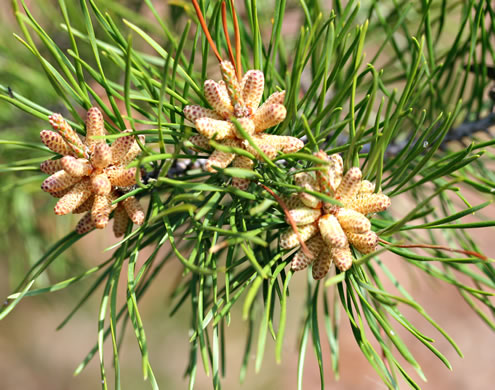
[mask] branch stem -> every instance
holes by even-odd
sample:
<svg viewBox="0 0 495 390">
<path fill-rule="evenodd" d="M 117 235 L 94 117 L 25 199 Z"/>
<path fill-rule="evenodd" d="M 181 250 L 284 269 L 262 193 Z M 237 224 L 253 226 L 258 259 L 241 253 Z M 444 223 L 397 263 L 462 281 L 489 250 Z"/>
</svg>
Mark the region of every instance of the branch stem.
<svg viewBox="0 0 495 390">
<path fill-rule="evenodd" d="M 473 251 L 464 250 L 451 248 L 446 246 L 429 244 L 394 244 L 380 238 L 379 237 L 379 241 L 389 246 L 401 248 L 417 248 L 434 249 L 447 251 L 452 252 L 459 253 L 470 256 L 474 256 L 483 260 L 489 260 L 486 256 L 477 252 Z"/>
<path fill-rule="evenodd" d="M 286 216 L 287 220 L 295 234 L 300 244 L 305 255 L 311 259 L 315 258 L 314 257 L 307 247 L 305 243 L 302 239 L 299 232 L 296 224 L 294 220 L 290 214 L 287 206 L 283 200 L 269 188 L 261 183 L 257 183 L 262 187 L 273 196 L 273 197 L 279 204 L 283 210 Z"/>
</svg>

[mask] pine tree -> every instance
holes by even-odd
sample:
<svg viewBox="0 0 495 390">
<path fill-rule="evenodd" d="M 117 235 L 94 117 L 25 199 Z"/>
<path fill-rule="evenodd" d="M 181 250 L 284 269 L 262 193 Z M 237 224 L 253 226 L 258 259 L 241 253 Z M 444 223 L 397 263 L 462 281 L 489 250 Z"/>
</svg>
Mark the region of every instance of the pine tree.
<svg viewBox="0 0 495 390">
<path fill-rule="evenodd" d="M 184 364 L 191 389 L 200 368 L 212 377 L 212 388 L 220 388 L 229 341 L 224 332 L 232 317 L 241 315 L 249 327 L 240 376 L 242 383 L 253 352 L 256 372 L 262 369 L 267 343 L 274 343 L 276 362 L 282 362 L 288 311 L 301 316 L 297 384 L 300 389 L 309 341 L 318 363 L 322 390 L 325 372 L 352 369 L 339 364 L 339 333 L 350 328 L 358 347 L 389 389 L 399 388 L 402 382 L 419 389 L 426 375 L 397 330 L 401 328 L 428 348 L 450 369 L 450 363 L 432 339 L 407 318 L 407 310 L 413 310 L 431 324 L 461 356 L 458 345 L 403 285 L 383 256 L 390 252 L 406 268 L 457 288 L 464 301 L 494 330 L 492 295 L 495 289 L 495 272 L 488 254 L 480 249 L 475 229 L 493 229 L 495 222 L 488 212 L 495 186 L 490 126 L 494 124 L 493 104 L 495 10 L 490 1 L 349 2 L 295 1 L 211 1 L 173 2 L 162 10 L 160 1 L 128 2 L 93 0 L 42 2 L 28 6 L 24 0 L 11 1 L 20 32 L 4 38 L 12 68 L 28 56 L 32 64 L 18 90 L 3 81 L 0 87 L 1 110 L 6 124 L 23 131 L 1 132 L 1 169 L 3 230 L 16 239 L 3 242 L 19 258 L 27 254 L 14 250 L 25 241 L 28 260 L 12 269 L 13 290 L 0 314 L 2 320 L 25 298 L 70 287 L 82 297 L 60 326 L 65 326 L 91 295 L 99 296 L 98 339 L 75 373 L 80 373 L 98 352 L 103 388 L 120 388 L 120 341 L 127 325 L 133 328 L 142 358 L 143 373 L 152 388 L 167 388 L 154 377 L 146 333 L 146 319 L 138 310 L 146 292 L 169 266 L 180 261 L 184 270 L 173 291 L 171 313 L 189 312 L 190 360 Z M 116 243 L 107 249 L 108 259 L 77 274 L 57 266 L 56 259 L 74 263 L 71 247 L 87 234 L 99 235 L 110 219 L 115 220 Z M 45 237 L 37 228 L 53 205 L 57 214 L 87 211 L 76 229 L 68 216 L 56 216 L 57 231 Z M 307 274 L 304 306 L 291 305 L 291 280 Z M 115 381 L 110 380 L 104 361 L 104 343 L 112 344 Z M 300 27 L 291 34 L 283 33 L 288 11 L 300 16 Z M 330 345 L 330 361 L 323 359 L 323 344 Z M 45 4 L 52 19 L 37 16 Z M 78 288 L 83 279 L 92 279 L 89 289 Z M 40 188 L 59 198 L 57 205 Z M 93 124 L 100 110 L 105 121 Z M 43 211 L 34 206 L 40 202 L 49 203 Z M 127 291 L 122 302 L 116 292 Z M 474 223 L 462 220 L 474 214 Z"/>
</svg>

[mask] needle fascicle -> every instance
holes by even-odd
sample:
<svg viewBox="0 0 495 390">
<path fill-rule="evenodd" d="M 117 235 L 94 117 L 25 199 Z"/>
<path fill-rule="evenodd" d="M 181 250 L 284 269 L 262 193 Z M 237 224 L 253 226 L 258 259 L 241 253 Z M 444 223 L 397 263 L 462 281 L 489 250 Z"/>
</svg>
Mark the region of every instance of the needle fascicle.
<svg viewBox="0 0 495 390">
<path fill-rule="evenodd" d="M 192 2 L 199 20 L 201 26 L 205 34 L 205 36 L 209 43 L 215 55 L 219 62 L 223 61 L 210 34 L 204 18 L 200 8 L 199 5 L 196 0 L 192 0 Z"/>
<path fill-rule="evenodd" d="M 222 3 L 222 10 L 221 8 L 222 14 L 222 23 L 227 44 L 228 52 L 231 63 L 235 66 L 233 67 L 236 68 L 236 62 L 234 58 L 233 52 L 230 39 L 228 32 L 227 18 L 226 9 L 226 4 L 224 0 Z M 236 69 L 237 78 L 240 80 L 239 75 L 239 71 Z"/>
<path fill-rule="evenodd" d="M 232 9 L 233 19 L 235 38 L 236 61 L 237 76 L 240 81 L 242 79 L 242 75 L 241 52 L 241 44 L 239 26 L 237 16 L 235 10 L 234 1 L 230 0 L 231 7 Z"/>
</svg>

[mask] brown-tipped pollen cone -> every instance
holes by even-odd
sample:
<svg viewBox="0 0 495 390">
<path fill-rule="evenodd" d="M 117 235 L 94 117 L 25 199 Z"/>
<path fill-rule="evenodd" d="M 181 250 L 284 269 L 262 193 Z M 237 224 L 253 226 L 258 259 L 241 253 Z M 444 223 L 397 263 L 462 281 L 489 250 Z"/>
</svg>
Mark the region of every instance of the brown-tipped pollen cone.
<svg viewBox="0 0 495 390">
<path fill-rule="evenodd" d="M 362 173 L 359 168 L 353 167 L 343 174 L 343 161 L 339 154 L 328 155 L 320 150 L 315 156 L 328 163 L 319 165 L 319 169 L 314 176 L 308 172 L 299 173 L 295 175 L 295 183 L 303 189 L 320 192 L 334 198 L 341 203 L 343 207 L 328 203 L 323 203 L 313 196 L 305 192 L 292 195 L 286 202 L 291 216 L 298 228 L 300 238 L 305 242 L 308 250 L 299 249 L 294 256 L 290 268 L 295 271 L 302 270 L 312 264 L 312 273 L 315 280 L 322 279 L 328 272 L 332 263 L 341 271 L 347 271 L 353 264 L 353 255 L 349 246 L 364 254 L 375 252 L 378 242 L 378 236 L 371 229 L 371 224 L 368 215 L 386 210 L 391 204 L 389 197 L 382 193 L 375 193 L 375 185 L 367 180 L 362 180 Z M 287 249 L 294 248 L 300 245 L 297 234 L 291 228 L 281 235 L 280 248 Z"/>
<path fill-rule="evenodd" d="M 217 143 L 230 147 L 237 147 L 248 151 L 255 156 L 257 160 L 262 160 L 261 156 L 251 144 L 238 131 L 231 118 L 235 118 L 257 146 L 270 159 L 275 158 L 278 152 L 291 153 L 298 151 L 304 146 L 303 142 L 296 137 L 267 134 L 264 131 L 280 123 L 285 119 L 287 111 L 283 104 L 285 97 L 285 91 L 273 93 L 264 103 L 260 105 L 264 89 L 264 73 L 259 70 L 250 70 L 245 73 L 240 82 L 237 78 L 234 67 L 230 61 L 223 61 L 220 65 L 223 80 L 216 82 L 212 80 L 206 80 L 204 84 L 204 91 L 205 97 L 212 109 L 205 108 L 197 105 L 191 105 L 185 106 L 183 111 L 186 118 L 191 122 L 199 134 L 191 137 L 189 141 L 196 147 L 212 152 L 205 165 L 205 169 L 210 172 L 216 172 L 215 167 L 223 169 L 231 164 L 235 167 L 252 170 L 254 164 L 252 160 L 247 157 L 224 151 L 213 150 L 209 143 L 209 139 L 214 139 Z M 242 178 L 233 178 L 232 185 L 245 191 L 248 187 L 250 180 Z"/>
<path fill-rule="evenodd" d="M 40 133 L 41 140 L 50 150 L 59 155 L 58 158 L 45 161 L 40 166 L 41 171 L 51 175 L 42 182 L 42 190 L 59 199 L 54 208 L 55 214 L 60 215 L 86 213 L 80 220 L 76 227 L 76 233 L 83 234 L 95 228 L 104 229 L 108 223 L 111 213 L 114 209 L 114 232 L 116 237 L 124 235 L 130 219 L 135 225 L 142 225 L 145 217 L 143 208 L 135 197 L 131 196 L 116 204 L 111 203 L 126 193 L 136 184 L 136 168 L 125 168 L 142 151 L 133 134 L 118 137 L 110 146 L 104 139 L 96 137 L 106 135 L 103 116 L 98 108 L 93 107 L 88 110 L 86 120 L 86 137 L 80 137 L 60 114 L 49 115 L 49 121 L 54 131 L 43 129 Z M 144 144 L 146 138 L 142 135 L 138 135 L 140 143 Z M 126 130 L 122 133 L 132 133 L 132 130 Z"/>
</svg>

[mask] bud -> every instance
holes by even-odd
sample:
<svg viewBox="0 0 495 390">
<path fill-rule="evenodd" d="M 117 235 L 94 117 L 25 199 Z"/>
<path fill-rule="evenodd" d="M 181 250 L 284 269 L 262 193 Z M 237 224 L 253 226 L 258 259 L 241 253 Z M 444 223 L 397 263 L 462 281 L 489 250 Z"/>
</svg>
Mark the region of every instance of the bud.
<svg viewBox="0 0 495 390">
<path fill-rule="evenodd" d="M 143 208 L 137 199 L 133 196 L 131 196 L 122 201 L 122 203 L 129 217 L 135 225 L 140 225 L 144 222 L 145 214 Z"/>
<path fill-rule="evenodd" d="M 336 267 L 341 271 L 347 271 L 352 265 L 353 261 L 353 257 L 350 249 L 348 245 L 343 248 L 332 248 L 330 251 L 332 257 Z"/>
<path fill-rule="evenodd" d="M 281 104 L 268 104 L 264 103 L 254 114 L 253 119 L 255 127 L 255 132 L 260 132 L 271 127 L 275 126 L 283 121 L 286 117 L 287 112 L 285 107 Z"/>
<path fill-rule="evenodd" d="M 41 186 L 41 189 L 46 192 L 57 192 L 65 189 L 80 181 L 80 177 L 74 177 L 62 170 L 58 171 L 44 180 Z"/>
<path fill-rule="evenodd" d="M 114 140 L 110 147 L 111 151 L 112 159 L 113 164 L 120 164 L 126 154 L 127 154 L 131 147 L 135 142 L 134 138 L 131 134 L 126 136 L 120 137 Z M 132 132 L 132 130 L 128 129 L 122 132 L 121 134 L 128 133 Z"/>
<path fill-rule="evenodd" d="M 338 154 L 333 154 L 329 157 L 330 165 L 331 167 L 333 172 L 333 176 L 330 178 L 330 182 L 332 186 L 336 190 L 339 186 L 342 180 L 343 176 L 343 162 L 342 157 Z"/>
<path fill-rule="evenodd" d="M 301 201 L 299 195 L 297 194 L 292 194 L 289 196 L 282 196 L 282 199 L 285 204 L 289 210 L 301 207 L 305 206 L 304 205 Z"/>
<path fill-rule="evenodd" d="M 261 101 L 263 95 L 264 87 L 264 75 L 262 71 L 258 70 L 250 70 L 245 73 L 242 79 L 241 83 L 242 95 L 245 106 L 252 112 L 256 111 Z"/>
<path fill-rule="evenodd" d="M 295 232 L 290 228 L 280 236 L 280 247 L 283 249 L 288 249 L 293 248 L 300 245 L 299 241 Z M 298 226 L 299 234 L 303 242 L 305 242 L 317 233 L 318 229 L 317 225 L 314 223 L 306 225 Z"/>
<path fill-rule="evenodd" d="M 321 210 L 317 209 L 309 208 L 304 206 L 302 207 L 293 209 L 289 211 L 289 214 L 297 225 L 305 225 L 316 221 L 321 215 Z"/>
<path fill-rule="evenodd" d="M 103 116 L 99 109 L 95 107 L 91 107 L 87 112 L 86 121 L 86 145 L 90 147 L 95 144 L 105 143 L 105 139 L 93 139 L 94 136 L 101 136 L 105 134 L 104 123 Z"/>
<path fill-rule="evenodd" d="M 304 142 L 299 139 L 295 137 L 289 136 L 277 136 L 266 134 L 266 140 L 272 140 L 271 142 L 275 143 L 274 137 L 277 137 L 277 141 L 280 146 L 280 150 L 284 153 L 293 153 L 298 151 L 304 147 Z"/>
<path fill-rule="evenodd" d="M 340 208 L 337 213 L 337 218 L 341 226 L 347 233 L 348 231 L 356 233 L 364 233 L 370 230 L 371 226 L 370 221 L 362 214 L 358 212 L 351 209 L 345 208 Z"/>
<path fill-rule="evenodd" d="M 40 133 L 40 137 L 43 143 L 51 150 L 55 153 L 60 154 L 64 156 L 68 155 L 72 155 L 74 153 L 70 147 L 60 134 L 50 130 L 42 130 Z"/>
<path fill-rule="evenodd" d="M 297 185 L 307 190 L 318 192 L 319 190 L 319 186 L 315 178 L 309 173 L 305 172 L 302 172 L 295 175 L 294 177 L 296 185 Z M 301 200 L 307 207 L 314 208 L 319 208 L 321 205 L 321 201 L 312 195 L 311 195 L 302 191 L 299 195 Z"/>
<path fill-rule="evenodd" d="M 318 257 L 313 264 L 312 273 L 313 279 L 319 280 L 325 277 L 332 263 L 333 259 L 329 248 L 324 248 Z"/>
<path fill-rule="evenodd" d="M 92 153 L 91 162 L 95 169 L 101 169 L 105 168 L 111 164 L 113 157 L 111 149 L 106 143 L 100 143 L 95 145 L 93 155 Z"/>
<path fill-rule="evenodd" d="M 347 171 L 342 180 L 335 194 L 336 198 L 340 200 L 343 204 L 347 206 L 347 204 L 355 198 L 359 190 L 362 174 L 360 168 L 354 167 Z"/>
<path fill-rule="evenodd" d="M 233 162 L 233 166 L 237 168 L 241 168 L 251 170 L 253 169 L 254 162 L 250 159 L 244 156 L 237 155 Z M 245 191 L 249 188 L 250 180 L 245 178 L 233 177 L 232 180 L 232 186 Z"/>
<path fill-rule="evenodd" d="M 209 139 L 202 135 L 194 135 L 189 138 L 189 140 L 193 145 L 198 147 L 202 149 L 208 150 L 208 151 L 213 149 L 209 143 Z M 200 151 L 198 148 L 194 147 L 190 147 L 190 150 L 191 149 L 198 152 Z"/>
<path fill-rule="evenodd" d="M 306 244 L 311 256 L 309 256 L 301 249 L 296 253 L 291 262 L 291 269 L 294 271 L 298 271 L 306 268 L 310 264 L 316 260 L 326 245 L 322 239 L 321 235 L 317 234 L 317 235 L 307 241 Z"/>
<path fill-rule="evenodd" d="M 222 87 L 220 84 L 212 80 L 206 80 L 204 84 L 204 91 L 205 97 L 208 102 L 215 112 L 223 118 L 226 119 L 230 118 L 234 114 L 234 109 L 231 101 L 225 86 Z"/>
<path fill-rule="evenodd" d="M 214 150 L 207 161 L 205 165 L 205 170 L 213 173 L 216 172 L 215 166 L 222 169 L 225 168 L 233 161 L 236 156 L 235 153 L 225 152 L 218 150 Z M 221 143 L 226 146 L 233 147 L 240 147 L 240 142 L 234 139 L 227 139 Z"/>
<path fill-rule="evenodd" d="M 342 248 L 347 245 L 347 238 L 335 215 L 327 214 L 322 216 L 319 220 L 318 224 L 320 232 L 324 241 L 331 247 Z"/>
<path fill-rule="evenodd" d="M 96 228 L 101 229 L 105 228 L 108 223 L 109 219 L 109 215 L 111 211 L 111 201 L 109 195 L 95 195 L 93 206 L 91 212 L 91 218 Z"/>
<path fill-rule="evenodd" d="M 124 235 L 127 229 L 128 224 L 129 222 L 129 218 L 127 213 L 125 209 L 122 205 L 119 204 L 117 208 L 115 210 L 113 217 L 113 230 L 114 234 L 116 237 L 120 237 Z"/>
<path fill-rule="evenodd" d="M 116 167 L 113 166 L 105 170 L 105 172 L 110 182 L 113 186 L 122 187 L 128 187 L 136 184 L 136 169 L 135 167 L 128 169 Z"/>
<path fill-rule="evenodd" d="M 73 185 L 70 186 L 62 190 L 58 191 L 48 191 L 48 193 L 52 196 L 56 198 L 61 198 L 66 194 L 72 189 Z"/>
<path fill-rule="evenodd" d="M 226 138 L 234 138 L 236 133 L 234 125 L 230 122 L 203 117 L 196 120 L 195 124 L 197 129 L 199 133 L 209 139 L 222 140 Z"/>
<path fill-rule="evenodd" d="M 367 180 L 362 180 L 360 186 L 358 193 L 358 197 L 360 195 L 371 194 L 374 192 L 375 188 L 375 184 Z"/>
<path fill-rule="evenodd" d="M 342 158 L 337 154 L 329 156 L 323 151 L 321 150 L 314 155 L 322 160 L 327 161 L 327 164 L 319 164 L 320 169 L 316 171 L 316 176 L 321 188 L 322 192 L 330 196 L 334 196 L 342 180 L 343 164 Z"/>
<path fill-rule="evenodd" d="M 284 102 L 286 93 L 285 90 L 284 91 L 276 92 L 269 96 L 267 100 L 263 103 L 268 105 L 275 104 L 283 104 Z"/>
<path fill-rule="evenodd" d="M 277 155 L 277 151 L 278 151 L 270 141 L 267 141 L 266 136 L 265 138 L 263 133 L 262 135 L 253 135 L 252 139 L 254 143 L 266 156 L 270 160 L 274 159 Z M 245 150 L 254 155 L 255 158 L 259 160 L 263 160 L 258 152 L 249 142 L 245 140 L 242 144 Z"/>
<path fill-rule="evenodd" d="M 368 254 L 374 252 L 376 248 L 378 241 L 378 237 L 375 232 L 369 231 L 361 235 L 357 233 L 348 232 L 348 237 L 349 241 L 353 246 L 356 249 L 360 252 L 364 254 Z"/>
<path fill-rule="evenodd" d="M 71 212 L 84 203 L 91 195 L 89 180 L 87 179 L 83 179 L 74 185 L 69 192 L 59 199 L 54 209 L 55 214 L 59 215 L 63 215 L 67 214 Z"/>
<path fill-rule="evenodd" d="M 242 90 L 233 65 L 230 61 L 221 61 L 220 66 L 222 77 L 224 82 L 229 96 L 230 96 L 231 103 L 234 107 L 237 105 L 244 107 L 244 103 L 242 97 Z"/>
<path fill-rule="evenodd" d="M 279 151 L 286 153 L 292 153 L 297 151 L 304 147 L 304 143 L 300 140 L 294 137 L 288 136 L 280 136 L 262 133 L 253 136 L 252 138 L 254 142 L 265 154 L 270 159 L 274 159 Z M 261 159 L 256 150 L 245 140 L 244 145 L 246 150 L 254 155 L 257 159 Z"/>
<path fill-rule="evenodd" d="M 125 156 L 121 159 L 120 163 L 125 166 L 135 159 L 142 151 L 141 148 L 135 138 L 134 141 Z M 139 135 L 138 138 L 140 142 L 140 143 L 144 145 L 145 141 L 145 136 L 143 135 Z"/>
<path fill-rule="evenodd" d="M 92 190 L 95 194 L 100 195 L 102 195 L 109 194 L 111 190 L 112 186 L 112 185 L 108 177 L 105 173 L 101 173 L 99 174 L 93 175 L 90 180 L 91 180 L 91 184 Z"/>
<path fill-rule="evenodd" d="M 91 210 L 94 202 L 94 195 L 92 194 L 87 200 L 71 212 L 74 214 L 81 214 L 87 212 Z"/>
<path fill-rule="evenodd" d="M 237 118 L 240 125 L 247 134 L 251 136 L 255 133 L 255 125 L 252 119 L 245 117 L 241 118 Z M 235 135 L 238 139 L 244 139 L 243 135 L 238 131 L 237 126 L 236 128 L 234 124 L 231 124 L 233 127 Z"/>
<path fill-rule="evenodd" d="M 87 148 L 83 143 L 75 131 L 71 127 L 61 114 L 54 114 L 49 116 L 49 121 L 53 128 L 53 129 L 58 131 L 59 133 L 71 148 L 75 155 L 80 158 L 84 158 L 88 157 Z"/>
<path fill-rule="evenodd" d="M 198 119 L 204 117 L 214 119 L 221 120 L 223 119 L 216 111 L 202 107 L 198 105 L 188 105 L 184 107 L 183 112 L 186 118 L 192 122 L 196 121 Z"/>
<path fill-rule="evenodd" d="M 92 221 L 91 212 L 88 212 L 80 219 L 75 229 L 77 233 L 82 235 L 88 232 L 94 228 L 95 226 L 94 222 Z"/>
<path fill-rule="evenodd" d="M 384 194 L 380 193 L 381 194 L 372 194 L 362 195 L 357 197 L 349 203 L 348 207 L 364 215 L 380 212 L 386 210 L 391 204 L 390 198 Z"/>
<path fill-rule="evenodd" d="M 63 169 L 61 162 L 61 158 L 56 160 L 47 160 L 41 163 L 40 166 L 40 170 L 45 173 L 50 175 L 54 173 Z"/>
<path fill-rule="evenodd" d="M 59 161 L 63 168 L 70 176 L 76 177 L 89 176 L 93 169 L 91 165 L 88 160 L 84 159 L 77 159 L 72 156 L 65 156 Z"/>
</svg>

